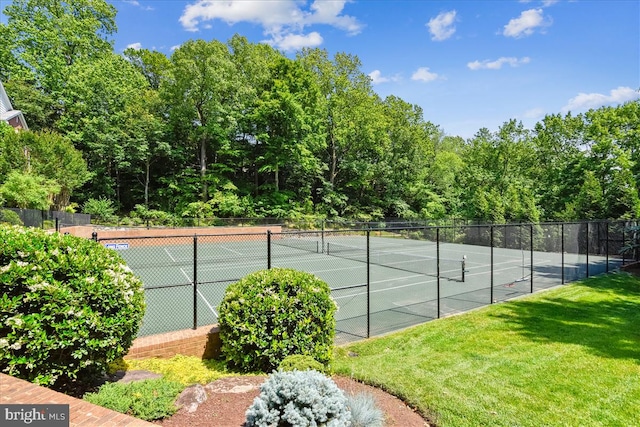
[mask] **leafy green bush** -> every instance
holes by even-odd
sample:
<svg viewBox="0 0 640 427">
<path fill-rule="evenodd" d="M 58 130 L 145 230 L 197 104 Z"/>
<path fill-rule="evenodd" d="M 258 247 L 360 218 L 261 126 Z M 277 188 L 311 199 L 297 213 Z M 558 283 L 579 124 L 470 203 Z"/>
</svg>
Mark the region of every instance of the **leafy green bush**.
<svg viewBox="0 0 640 427">
<path fill-rule="evenodd" d="M 135 276 L 116 252 L 107 249 L 88 239 L 35 229 L 0 224 L 0 302 L 0 372 L 61 390 L 77 379 L 89 380 L 105 371 L 109 363 L 126 354 L 140 326 L 144 311 L 144 298 L 141 281 Z"/>
<path fill-rule="evenodd" d="M 17 213 L 8 209 L 3 209 L 1 210 L 0 211 L 0 223 L 6 223 L 12 225 L 23 225 L 22 221 Z"/>
<path fill-rule="evenodd" d="M 113 203 L 111 200 L 104 198 L 98 199 L 89 199 L 84 203 L 83 208 L 83 213 L 92 215 L 97 219 L 101 221 L 111 221 L 115 214 L 116 209 L 113 205 Z"/>
<path fill-rule="evenodd" d="M 332 356 L 333 339 L 335 334 L 335 319 L 336 303 L 331 299 L 329 286 L 314 275 L 289 269 L 274 268 L 253 273 L 228 287 L 219 309 L 220 338 L 222 342 L 222 351 L 228 363 L 233 367 L 247 372 L 255 370 L 265 372 L 269 372 L 276 368 L 284 358 L 292 354 L 309 355 L 322 364 L 328 365 Z"/>
<path fill-rule="evenodd" d="M 351 414 L 347 404 L 347 399 L 344 394 L 331 379 L 318 372 L 309 370 L 305 371 L 277 372 L 270 375 L 266 382 L 261 385 L 261 392 L 246 413 L 246 427 L 291 426 L 314 426 L 341 427 L 350 425 Z"/>
<path fill-rule="evenodd" d="M 108 383 L 104 385 L 95 393 L 87 393 L 83 399 L 91 403 L 148 421 L 160 419 L 173 415 L 178 409 L 175 404 L 175 400 L 185 387 L 181 384 L 161 378 L 125 383 Z"/>
<path fill-rule="evenodd" d="M 306 355 L 294 354 L 286 357 L 278 366 L 278 370 L 283 371 L 290 371 L 297 370 L 301 371 L 308 370 L 313 370 L 321 372 L 325 372 L 325 367 L 320 363 L 310 356 Z"/>
</svg>

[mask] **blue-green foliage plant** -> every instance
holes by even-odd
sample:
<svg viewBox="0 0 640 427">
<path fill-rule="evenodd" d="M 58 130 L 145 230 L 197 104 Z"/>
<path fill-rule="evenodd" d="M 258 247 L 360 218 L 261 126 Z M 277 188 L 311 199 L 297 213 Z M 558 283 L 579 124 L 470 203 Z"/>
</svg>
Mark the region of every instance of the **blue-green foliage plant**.
<svg viewBox="0 0 640 427">
<path fill-rule="evenodd" d="M 105 248 L 88 239 L 30 228 L 0 224 L 0 330 L 0 372 L 56 389 L 65 389 L 76 384 L 86 383 L 106 371 L 107 365 L 126 354 L 140 327 L 145 307 L 141 281 L 135 276 L 116 252 Z"/>
<path fill-rule="evenodd" d="M 291 269 L 274 268 L 253 273 L 228 287 L 219 308 L 219 322 L 222 351 L 227 362 L 232 368 L 247 372 L 255 371 L 270 372 L 277 368 L 286 357 L 293 354 L 308 355 L 323 365 L 328 366 L 332 357 L 335 328 L 335 317 L 336 305 L 330 295 L 330 288 L 326 283 L 312 274 Z"/>
<path fill-rule="evenodd" d="M 351 415 L 351 427 L 383 427 L 385 422 L 384 413 L 378 408 L 372 395 L 368 393 L 360 393 L 353 395 L 347 395 L 347 402 Z"/>
<path fill-rule="evenodd" d="M 319 372 L 311 370 L 305 371 L 296 371 L 281 371 L 272 373 L 262 385 L 260 393 L 246 413 L 246 427 L 263 427 L 282 426 L 311 427 L 321 426 L 326 427 L 340 427 L 351 426 L 351 414 L 344 394 L 331 379 Z"/>
</svg>

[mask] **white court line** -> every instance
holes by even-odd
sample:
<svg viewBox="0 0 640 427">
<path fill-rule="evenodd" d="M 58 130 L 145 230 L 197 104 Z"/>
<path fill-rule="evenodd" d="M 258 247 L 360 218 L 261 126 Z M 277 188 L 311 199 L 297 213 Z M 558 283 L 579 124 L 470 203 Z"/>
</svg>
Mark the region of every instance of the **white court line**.
<svg viewBox="0 0 640 427">
<path fill-rule="evenodd" d="M 230 252 L 234 253 L 238 255 L 245 255 L 245 254 L 234 250 L 226 247 L 225 246 L 221 246 L 219 247 Z"/>
<path fill-rule="evenodd" d="M 489 274 L 491 273 L 491 270 L 487 270 L 489 271 L 485 271 L 476 273 L 469 274 L 465 274 L 465 277 L 478 275 Z M 551 261 L 549 260 L 544 260 L 534 263 L 534 265 L 545 263 Z M 494 273 L 500 271 L 510 270 L 513 268 L 502 268 L 504 269 L 493 270 Z"/>
<path fill-rule="evenodd" d="M 176 260 L 170 253 L 166 247 L 163 248 L 166 253 L 172 261 L 172 262 L 176 263 L 177 262 Z"/>
<path fill-rule="evenodd" d="M 191 278 L 187 275 L 183 268 L 180 268 L 180 270 L 185 277 L 186 277 L 189 282 L 192 282 Z"/>
<path fill-rule="evenodd" d="M 200 291 L 198 288 L 197 292 L 204 301 L 205 303 L 213 313 L 216 317 L 216 321 L 219 317 L 218 314 L 208 301 Z"/>
</svg>

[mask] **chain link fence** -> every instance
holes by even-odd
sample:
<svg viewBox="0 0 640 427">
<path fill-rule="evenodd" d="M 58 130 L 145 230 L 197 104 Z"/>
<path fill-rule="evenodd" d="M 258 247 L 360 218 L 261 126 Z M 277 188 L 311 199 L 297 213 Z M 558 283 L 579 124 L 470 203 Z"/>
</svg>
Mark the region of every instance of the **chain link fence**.
<svg viewBox="0 0 640 427">
<path fill-rule="evenodd" d="M 338 307 L 336 342 L 346 342 L 376 336 L 441 317 L 504 301 L 537 291 L 617 269 L 636 257 L 621 252 L 636 236 L 627 231 L 637 223 L 629 221 L 490 225 L 459 224 L 438 226 L 392 223 L 366 227 L 344 229 L 326 225 L 320 230 L 256 233 L 180 235 L 152 237 L 93 238 L 105 246 L 119 251 L 130 267 L 144 282 L 147 308 L 140 336 L 217 323 L 218 308 L 228 285 L 255 271 L 272 268 L 290 268 L 312 273 L 329 284 Z"/>
</svg>

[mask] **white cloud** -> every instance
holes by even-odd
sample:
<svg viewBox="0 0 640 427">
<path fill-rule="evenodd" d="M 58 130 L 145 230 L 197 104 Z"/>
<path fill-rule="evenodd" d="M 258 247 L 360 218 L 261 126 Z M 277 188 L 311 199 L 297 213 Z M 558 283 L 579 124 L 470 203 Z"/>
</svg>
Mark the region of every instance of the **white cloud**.
<svg viewBox="0 0 640 427">
<path fill-rule="evenodd" d="M 221 20 L 230 25 L 241 22 L 248 22 L 260 25 L 264 28 L 264 34 L 270 36 L 269 43 L 283 49 L 290 49 L 316 45 L 323 40 L 319 33 L 313 32 L 306 35 L 301 34 L 305 28 L 314 25 L 329 25 L 345 31 L 351 35 L 359 34 L 363 26 L 356 18 L 342 13 L 347 0 L 326 1 L 320 0 L 313 1 L 308 8 L 304 8 L 307 2 L 295 0 L 275 0 L 271 1 L 257 0 L 233 0 L 225 1 L 203 0 L 196 0 L 196 2 L 186 6 L 179 20 L 185 30 L 195 32 L 200 30 L 207 21 Z"/>
<path fill-rule="evenodd" d="M 562 112 L 566 113 L 570 111 L 582 111 L 594 108 L 598 108 L 607 105 L 615 105 L 638 99 L 640 99 L 640 92 L 629 87 L 621 87 L 611 90 L 609 95 L 597 93 L 580 93 L 575 97 L 569 100 L 569 102 L 562 108 Z"/>
<path fill-rule="evenodd" d="M 438 15 L 430 20 L 426 25 L 429 27 L 429 31 L 432 35 L 432 40 L 438 41 L 442 41 L 448 39 L 455 33 L 456 29 L 454 25 L 456 17 L 456 12 L 457 11 L 453 10 L 448 12 L 443 12 Z"/>
<path fill-rule="evenodd" d="M 379 70 L 375 70 L 368 74 L 372 81 L 372 84 L 377 84 L 384 83 L 389 81 L 389 78 L 385 77 L 383 77 L 381 71 Z"/>
<path fill-rule="evenodd" d="M 430 72 L 428 67 L 421 67 L 413 73 L 411 79 L 417 81 L 429 82 L 435 80 L 439 77 L 438 74 Z"/>
<path fill-rule="evenodd" d="M 150 10 L 148 11 L 154 10 L 153 7 L 149 6 L 143 6 L 136 0 L 121 0 L 125 3 L 127 3 L 137 7 L 139 7 L 144 10 Z"/>
<path fill-rule="evenodd" d="M 306 35 L 300 34 L 273 34 L 271 40 L 265 40 L 266 43 L 277 46 L 279 48 L 286 51 L 294 51 L 306 47 L 315 47 L 321 45 L 323 41 L 322 37 L 318 32 L 313 32 Z"/>
<path fill-rule="evenodd" d="M 142 44 L 139 42 L 135 42 L 137 43 L 133 43 L 126 46 L 127 49 L 132 48 L 130 49 L 138 50 L 142 49 Z"/>
<path fill-rule="evenodd" d="M 383 83 L 400 81 L 400 76 L 398 75 L 390 76 L 392 77 L 383 76 L 380 70 L 375 70 L 368 74 L 368 75 L 371 79 L 373 85 L 374 83 L 374 85 Z"/>
<path fill-rule="evenodd" d="M 504 64 L 508 64 L 512 67 L 516 67 L 520 65 L 530 63 L 530 57 L 524 57 L 519 59 L 515 57 L 502 57 L 494 61 L 486 60 L 481 62 L 477 60 L 472 62 L 467 63 L 467 67 L 472 70 L 486 69 L 490 69 L 494 70 L 501 69 Z"/>
<path fill-rule="evenodd" d="M 544 17 L 542 9 L 530 9 L 521 13 L 520 17 L 512 19 L 504 27 L 503 36 L 518 38 L 533 34 L 536 28 L 543 28 L 551 25 L 551 20 Z"/>
<path fill-rule="evenodd" d="M 178 49 L 178 47 L 179 49 L 181 45 L 174 45 L 170 47 L 170 51 L 174 51 Z"/>
</svg>

